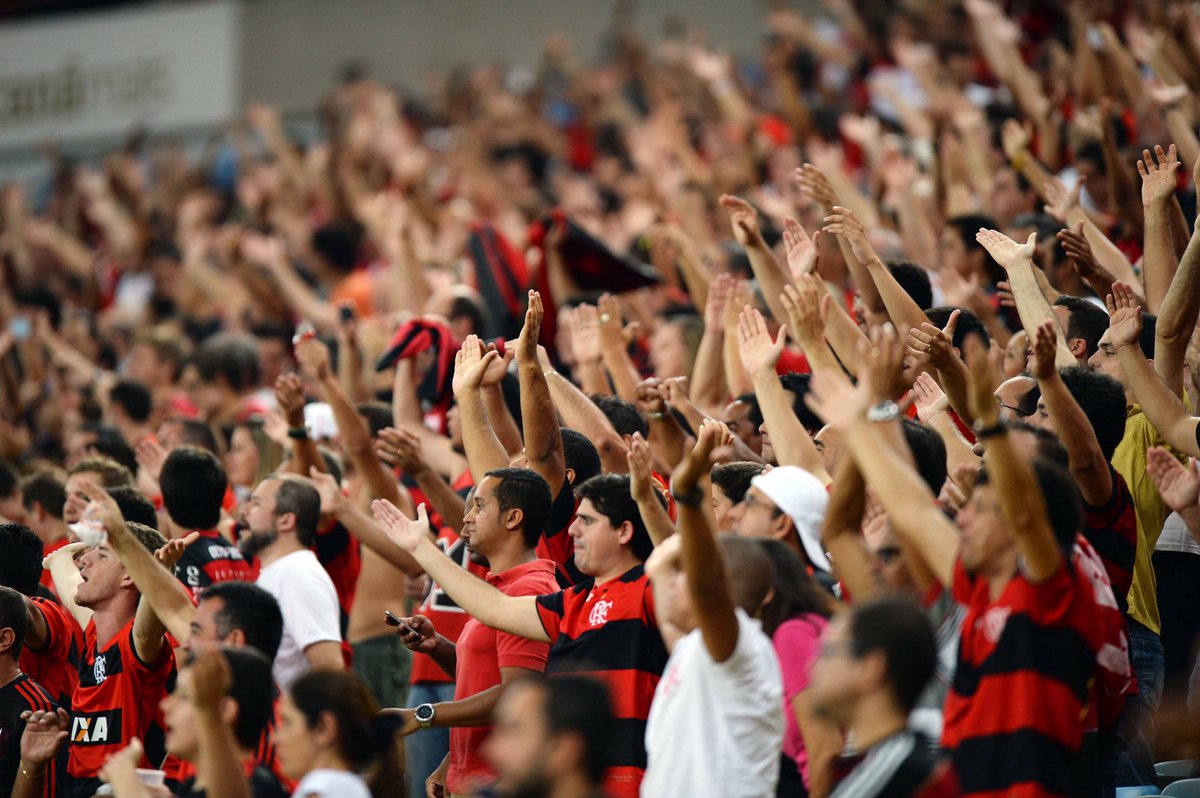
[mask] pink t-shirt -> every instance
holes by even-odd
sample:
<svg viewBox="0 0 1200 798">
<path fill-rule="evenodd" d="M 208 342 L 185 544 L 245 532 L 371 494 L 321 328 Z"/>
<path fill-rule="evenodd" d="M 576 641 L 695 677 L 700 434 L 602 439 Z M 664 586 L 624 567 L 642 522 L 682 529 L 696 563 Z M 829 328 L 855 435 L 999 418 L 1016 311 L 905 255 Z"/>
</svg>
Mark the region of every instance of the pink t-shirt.
<svg viewBox="0 0 1200 798">
<path fill-rule="evenodd" d="M 821 638 L 827 624 L 826 619 L 816 614 L 805 614 L 784 622 L 777 628 L 772 640 L 782 670 L 784 689 L 784 714 L 786 726 L 782 752 L 794 760 L 807 786 L 808 782 L 807 765 L 807 754 L 801 732 L 792 707 L 792 699 L 809 686 L 811 668 L 819 652 Z"/>
</svg>

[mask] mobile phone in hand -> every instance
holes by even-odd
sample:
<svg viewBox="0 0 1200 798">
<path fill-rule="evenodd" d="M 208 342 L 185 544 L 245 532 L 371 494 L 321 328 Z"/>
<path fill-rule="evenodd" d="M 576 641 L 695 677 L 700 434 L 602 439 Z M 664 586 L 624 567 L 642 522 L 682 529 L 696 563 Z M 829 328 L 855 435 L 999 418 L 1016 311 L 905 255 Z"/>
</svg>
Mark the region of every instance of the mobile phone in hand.
<svg viewBox="0 0 1200 798">
<path fill-rule="evenodd" d="M 415 630 L 403 622 L 400 618 L 396 616 L 389 610 L 385 610 L 385 622 L 389 625 L 397 627 L 405 633 L 408 634 L 416 634 Z"/>
</svg>

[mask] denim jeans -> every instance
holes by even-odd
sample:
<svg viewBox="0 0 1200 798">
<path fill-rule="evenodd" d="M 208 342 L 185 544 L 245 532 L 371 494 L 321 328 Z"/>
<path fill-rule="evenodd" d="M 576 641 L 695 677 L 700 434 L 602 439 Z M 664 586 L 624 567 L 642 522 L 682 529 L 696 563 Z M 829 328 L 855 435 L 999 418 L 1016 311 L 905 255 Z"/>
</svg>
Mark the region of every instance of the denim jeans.
<svg viewBox="0 0 1200 798">
<path fill-rule="evenodd" d="M 449 728 L 431 728 L 419 730 L 405 739 L 405 755 L 409 798 L 425 798 L 425 781 L 441 763 L 449 751 Z M 453 701 L 455 687 L 454 683 L 435 683 L 424 682 L 411 685 L 406 706 L 415 707 L 421 704 Z"/>
<path fill-rule="evenodd" d="M 1155 766 L 1155 740 L 1154 716 L 1161 702 L 1165 670 L 1164 650 L 1159 636 L 1143 625 L 1130 618 L 1128 625 L 1131 664 L 1138 683 L 1138 695 L 1128 698 L 1121 720 L 1121 735 L 1127 749 L 1122 758 L 1118 786 L 1156 785 Z"/>
</svg>

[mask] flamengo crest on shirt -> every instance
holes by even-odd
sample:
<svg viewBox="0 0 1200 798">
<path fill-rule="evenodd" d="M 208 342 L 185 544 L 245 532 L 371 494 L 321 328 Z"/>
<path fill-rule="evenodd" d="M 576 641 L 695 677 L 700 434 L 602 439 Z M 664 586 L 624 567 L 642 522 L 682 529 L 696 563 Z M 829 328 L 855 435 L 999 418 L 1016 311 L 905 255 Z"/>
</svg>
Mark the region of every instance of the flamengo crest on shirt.
<svg viewBox="0 0 1200 798">
<path fill-rule="evenodd" d="M 610 600 L 600 600 L 592 608 L 589 615 L 589 624 L 594 627 L 604 625 L 607 621 L 607 617 L 609 612 L 614 605 L 614 602 Z"/>
</svg>

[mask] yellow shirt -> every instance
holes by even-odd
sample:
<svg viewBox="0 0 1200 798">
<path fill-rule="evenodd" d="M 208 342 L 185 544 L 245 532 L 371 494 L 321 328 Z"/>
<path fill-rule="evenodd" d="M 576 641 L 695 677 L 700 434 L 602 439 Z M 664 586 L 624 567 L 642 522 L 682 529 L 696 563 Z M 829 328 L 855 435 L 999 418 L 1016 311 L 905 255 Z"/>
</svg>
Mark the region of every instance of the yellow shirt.
<svg viewBox="0 0 1200 798">
<path fill-rule="evenodd" d="M 1157 603 L 1155 575 L 1152 564 L 1152 558 L 1158 538 L 1171 511 L 1166 505 L 1146 470 L 1148 448 L 1166 445 L 1165 441 L 1137 404 L 1128 407 L 1125 433 L 1112 458 L 1112 466 L 1126 481 L 1135 506 L 1138 536 L 1132 584 L 1128 596 L 1128 615 L 1159 635 L 1161 626 Z"/>
</svg>

